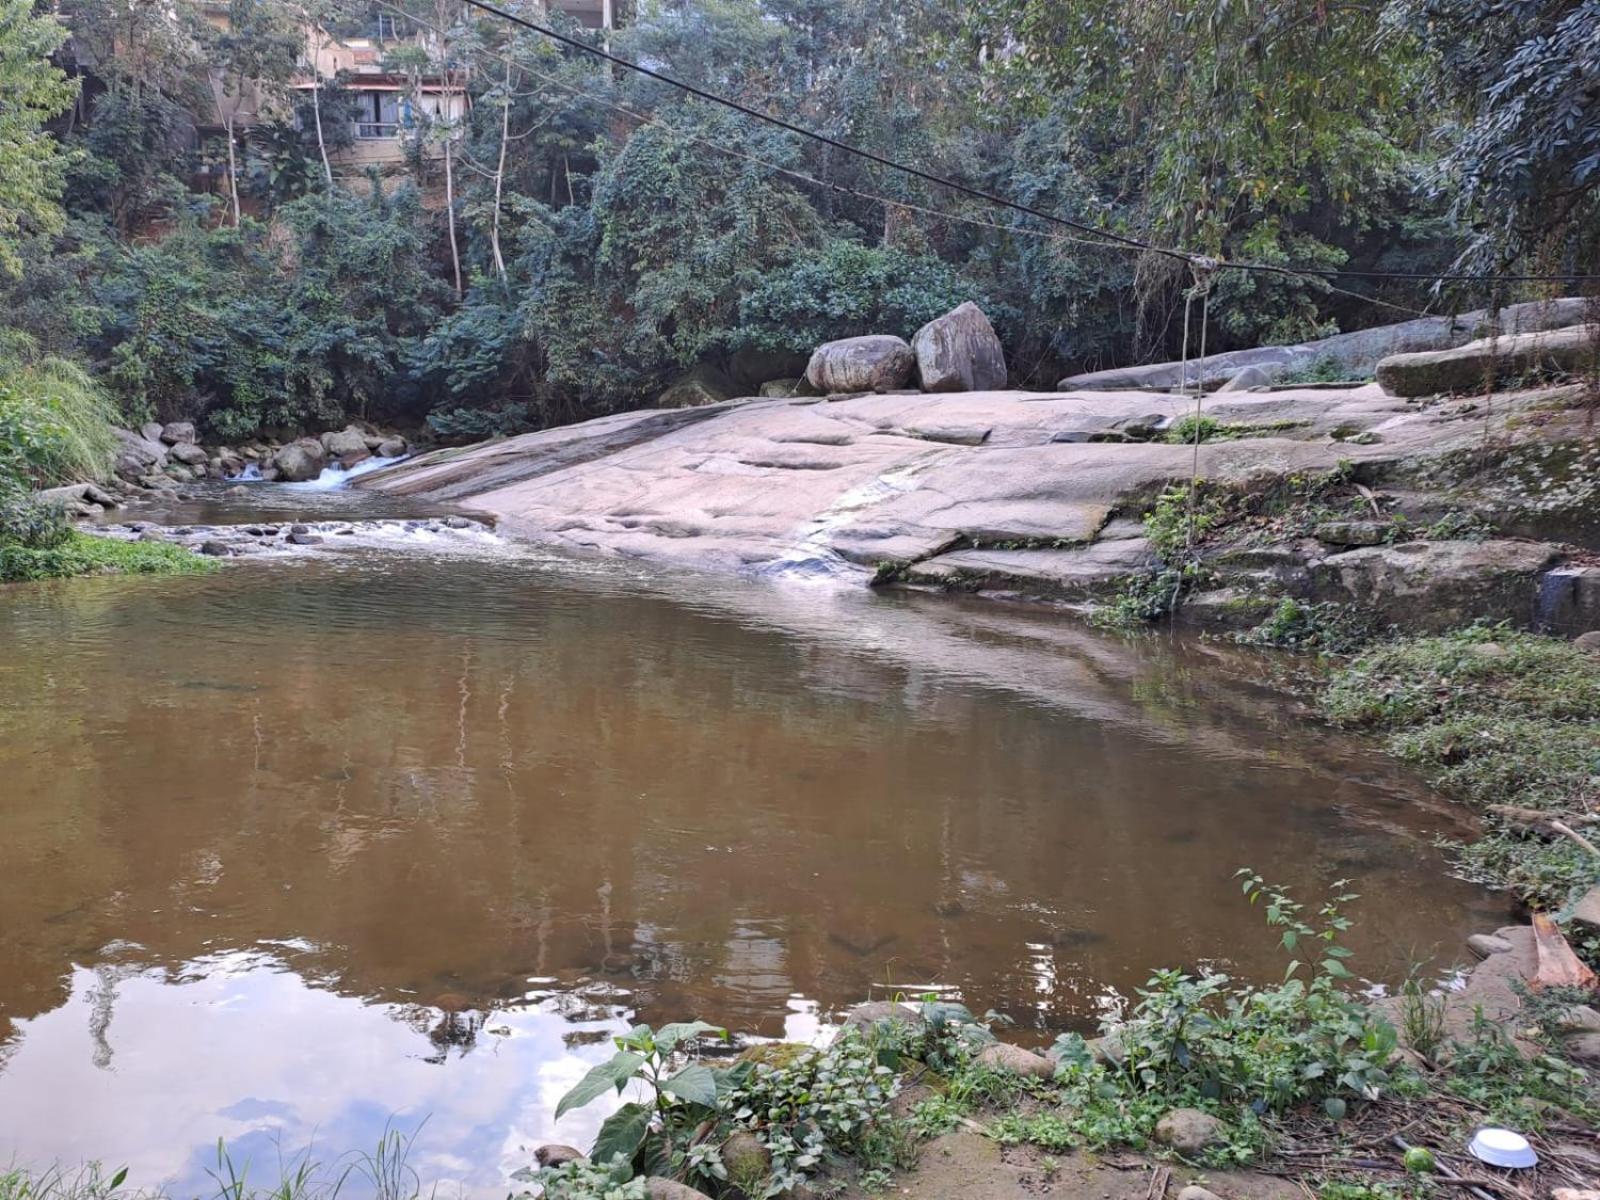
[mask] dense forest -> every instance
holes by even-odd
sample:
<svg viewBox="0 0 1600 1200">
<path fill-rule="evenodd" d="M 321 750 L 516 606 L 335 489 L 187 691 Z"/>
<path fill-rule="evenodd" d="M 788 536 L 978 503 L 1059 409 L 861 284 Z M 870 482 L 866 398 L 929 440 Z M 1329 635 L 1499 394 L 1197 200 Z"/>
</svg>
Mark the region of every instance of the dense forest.
<svg viewBox="0 0 1600 1200">
<path fill-rule="evenodd" d="M 1189 277 L 1181 260 L 1114 246 L 850 156 L 630 73 L 451 0 L 0 1 L 0 385 L 13 396 L 74 394 L 125 421 L 192 419 L 213 439 L 335 426 L 351 417 L 422 424 L 453 438 L 535 427 L 647 403 L 693 368 L 743 388 L 784 373 L 820 340 L 870 331 L 904 334 L 963 299 L 976 299 L 997 323 L 1017 385 L 1050 386 L 1063 371 L 1174 354 Z M 510 0 L 511 7 L 639 62 L 876 153 L 1093 228 L 1234 260 L 1376 272 L 1564 273 L 1600 262 L 1600 4 L 1593 0 L 1112 0 L 645 0 L 607 32 Z M 1225 273 L 1212 297 L 1213 348 L 1302 338 L 1396 319 L 1397 310 L 1520 299 L 1573 287 Z M 344 71 L 306 87 L 308 27 L 340 36 L 389 31 L 383 70 L 403 79 L 443 78 L 459 107 L 409 107 L 398 170 L 331 168 L 363 118 Z M 235 125 L 228 99 L 259 96 L 259 119 Z"/>
</svg>

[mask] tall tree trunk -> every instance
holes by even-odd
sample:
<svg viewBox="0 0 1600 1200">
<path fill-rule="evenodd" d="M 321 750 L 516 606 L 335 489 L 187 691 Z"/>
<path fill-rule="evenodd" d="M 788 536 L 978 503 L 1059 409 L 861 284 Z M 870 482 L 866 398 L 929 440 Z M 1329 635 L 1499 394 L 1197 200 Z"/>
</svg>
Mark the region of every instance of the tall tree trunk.
<svg viewBox="0 0 1600 1200">
<path fill-rule="evenodd" d="M 457 238 L 453 180 L 453 132 L 447 122 L 444 146 L 444 158 L 447 206 L 447 226 L 454 277 L 454 287 L 458 300 L 463 294 L 461 267 Z M 450 94 L 447 89 L 445 99 L 448 105 Z"/>
<path fill-rule="evenodd" d="M 240 202 L 237 177 L 237 166 L 235 150 L 234 116 L 230 113 L 225 122 L 228 154 L 228 179 L 233 228 L 239 228 L 241 220 Z"/>
<path fill-rule="evenodd" d="M 325 142 L 323 127 L 320 111 L 320 94 L 321 78 L 314 61 L 312 67 L 313 83 L 312 87 L 314 122 L 318 147 L 324 171 L 326 186 L 331 191 L 333 184 L 331 166 Z"/>
<path fill-rule="evenodd" d="M 501 249 L 500 232 L 503 184 L 508 144 L 512 76 L 510 59 L 506 63 L 498 161 L 494 179 L 494 199 L 491 230 L 491 248 L 496 269 L 503 286 L 507 280 L 507 273 Z"/>
</svg>

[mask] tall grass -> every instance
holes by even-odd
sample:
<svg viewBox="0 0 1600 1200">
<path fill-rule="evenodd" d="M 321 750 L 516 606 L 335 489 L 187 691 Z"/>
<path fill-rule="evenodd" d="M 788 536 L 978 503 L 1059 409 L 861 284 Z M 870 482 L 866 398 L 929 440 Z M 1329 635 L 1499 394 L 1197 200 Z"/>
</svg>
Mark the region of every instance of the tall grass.
<svg viewBox="0 0 1600 1200">
<path fill-rule="evenodd" d="M 108 474 L 116 454 L 117 440 L 112 428 L 117 418 L 116 410 L 84 370 L 76 364 L 60 358 L 46 357 L 33 361 L 0 360 L 0 475 L 41 488 L 72 481 L 102 479 Z"/>
</svg>

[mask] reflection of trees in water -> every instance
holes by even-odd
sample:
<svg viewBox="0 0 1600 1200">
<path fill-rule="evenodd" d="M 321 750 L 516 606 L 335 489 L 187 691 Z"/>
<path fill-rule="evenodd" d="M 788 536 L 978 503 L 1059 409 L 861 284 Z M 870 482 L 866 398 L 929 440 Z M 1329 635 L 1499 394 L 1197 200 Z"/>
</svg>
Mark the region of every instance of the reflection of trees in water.
<svg viewBox="0 0 1600 1200">
<path fill-rule="evenodd" d="M 89 1032 L 93 1048 L 91 1059 L 94 1066 L 101 1069 L 110 1069 L 113 1053 L 108 1034 L 113 1017 L 118 987 L 123 981 L 141 974 L 141 968 L 128 964 L 103 964 L 94 968 L 95 983 L 88 988 L 85 995 L 89 1011 Z"/>
</svg>

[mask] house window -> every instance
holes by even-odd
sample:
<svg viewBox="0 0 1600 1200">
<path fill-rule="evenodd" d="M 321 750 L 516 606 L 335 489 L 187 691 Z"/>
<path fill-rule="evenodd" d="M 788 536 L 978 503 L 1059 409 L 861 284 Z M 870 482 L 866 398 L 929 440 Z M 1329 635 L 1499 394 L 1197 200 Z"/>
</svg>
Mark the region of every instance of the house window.
<svg viewBox="0 0 1600 1200">
<path fill-rule="evenodd" d="M 356 92 L 357 112 L 356 137 L 363 139 L 391 139 L 398 136 L 399 113 L 398 94 L 392 91 L 365 90 Z"/>
</svg>

